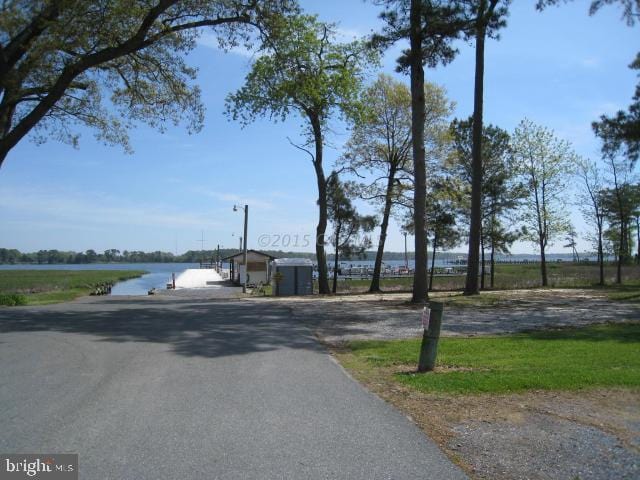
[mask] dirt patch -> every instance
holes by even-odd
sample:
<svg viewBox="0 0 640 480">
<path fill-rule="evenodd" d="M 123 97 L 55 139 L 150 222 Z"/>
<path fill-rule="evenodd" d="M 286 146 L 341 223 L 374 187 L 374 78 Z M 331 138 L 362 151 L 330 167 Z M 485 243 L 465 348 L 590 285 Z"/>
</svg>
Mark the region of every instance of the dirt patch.
<svg viewBox="0 0 640 480">
<path fill-rule="evenodd" d="M 404 412 L 434 440 L 452 460 L 461 466 L 474 479 L 631 479 L 640 477 L 640 391 L 621 389 L 598 389 L 573 392 L 559 392 L 537 391 L 520 394 L 498 395 L 461 395 L 427 394 L 416 391 L 393 380 L 394 373 L 411 371 L 412 366 L 397 366 L 386 368 L 367 368 L 360 365 L 350 372 L 372 391 Z M 355 359 L 345 350 L 333 350 L 336 356 L 348 369 Z"/>
</svg>

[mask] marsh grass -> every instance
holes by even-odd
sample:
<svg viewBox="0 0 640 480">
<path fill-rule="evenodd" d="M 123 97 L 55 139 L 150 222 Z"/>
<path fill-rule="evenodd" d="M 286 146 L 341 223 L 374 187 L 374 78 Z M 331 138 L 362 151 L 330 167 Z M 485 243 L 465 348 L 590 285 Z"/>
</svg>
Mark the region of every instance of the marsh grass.
<svg viewBox="0 0 640 480">
<path fill-rule="evenodd" d="M 0 270 L 0 305 L 8 305 L 12 306 L 29 304 L 31 305 L 53 303 L 68 301 L 84 295 L 89 295 L 99 284 L 112 283 L 138 277 L 147 272 L 136 270 L 88 270 L 84 271 L 58 270 Z M 2 298 L 16 298 L 21 297 L 20 303 L 2 303 Z"/>
</svg>

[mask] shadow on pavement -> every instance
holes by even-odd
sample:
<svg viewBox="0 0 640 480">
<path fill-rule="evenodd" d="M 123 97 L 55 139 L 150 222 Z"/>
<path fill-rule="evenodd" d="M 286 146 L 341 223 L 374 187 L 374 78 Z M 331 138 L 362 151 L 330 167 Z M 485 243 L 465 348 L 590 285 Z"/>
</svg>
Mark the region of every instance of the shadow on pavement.
<svg viewBox="0 0 640 480">
<path fill-rule="evenodd" d="M 142 300 L 123 301 L 101 301 L 53 306 L 48 308 L 13 308 L 0 310 L 0 333 L 21 332 L 40 332 L 44 331 L 94 335 L 107 342 L 144 342 L 165 343 L 171 346 L 176 354 L 187 356 L 218 357 L 236 355 L 287 348 L 317 350 L 321 349 L 309 329 L 292 318 L 290 310 L 280 306 L 256 305 L 246 302 L 216 301 L 174 301 L 161 305 Z"/>
</svg>

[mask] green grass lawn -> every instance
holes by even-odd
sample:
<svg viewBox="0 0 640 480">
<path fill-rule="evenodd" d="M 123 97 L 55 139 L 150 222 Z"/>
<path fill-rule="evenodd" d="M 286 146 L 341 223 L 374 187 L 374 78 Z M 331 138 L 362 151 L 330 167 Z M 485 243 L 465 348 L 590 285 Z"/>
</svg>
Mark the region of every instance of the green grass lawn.
<svg viewBox="0 0 640 480">
<path fill-rule="evenodd" d="M 68 301 L 81 296 L 90 294 L 99 284 L 112 283 L 138 277 L 146 273 L 145 271 L 131 270 L 88 270 L 84 271 L 74 270 L 0 270 L 0 304 L 11 304 L 11 298 L 22 298 L 17 304 L 28 304 L 32 305 L 54 303 Z"/>
<path fill-rule="evenodd" d="M 349 343 L 347 353 L 339 356 L 347 368 L 357 370 L 392 368 L 394 380 L 421 391 L 465 394 L 518 392 L 537 389 L 554 390 L 574 390 L 591 387 L 640 387 L 640 323 L 599 325 L 578 329 L 565 329 L 504 336 L 463 338 L 441 338 L 439 347 L 438 366 L 435 372 L 420 374 L 415 373 L 420 346 L 420 339 L 392 341 L 358 341 Z"/>
</svg>

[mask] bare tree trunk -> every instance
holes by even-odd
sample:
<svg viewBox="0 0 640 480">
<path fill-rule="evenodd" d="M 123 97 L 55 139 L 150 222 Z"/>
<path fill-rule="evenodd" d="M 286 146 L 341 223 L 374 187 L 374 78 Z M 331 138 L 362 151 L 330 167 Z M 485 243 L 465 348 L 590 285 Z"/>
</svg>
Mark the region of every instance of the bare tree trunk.
<svg viewBox="0 0 640 480">
<path fill-rule="evenodd" d="M 640 216 L 636 216 L 635 218 L 636 226 L 636 235 L 637 247 L 636 260 L 636 264 L 640 264 Z"/>
<path fill-rule="evenodd" d="M 620 235 L 618 249 L 618 257 L 616 277 L 616 283 L 621 285 L 622 281 L 622 267 L 624 251 L 624 239 L 625 235 L 624 226 L 624 220 L 622 216 L 620 218 Z"/>
<path fill-rule="evenodd" d="M 389 220 L 392 205 L 395 176 L 396 170 L 393 164 L 390 169 L 389 174 L 386 191 L 385 203 L 382 220 L 378 247 L 374 266 L 374 270 L 369 292 L 380 292 L 380 283 L 381 269 L 386 239 Z"/>
<path fill-rule="evenodd" d="M 327 224 L 327 181 L 324 174 L 323 165 L 323 139 L 320 121 L 317 116 L 311 115 L 309 116 L 314 135 L 315 151 L 315 155 L 313 163 L 315 168 L 318 192 L 318 203 L 319 217 L 316 232 L 316 256 L 318 264 L 318 276 L 319 294 L 330 294 L 328 279 L 327 265 L 325 247 L 325 235 Z"/>
<path fill-rule="evenodd" d="M 336 226 L 335 239 L 336 237 L 335 250 L 334 264 L 333 281 L 332 291 L 335 295 L 337 292 L 337 279 L 338 275 L 339 257 L 339 242 L 341 226 L 339 222 Z"/>
<path fill-rule="evenodd" d="M 415 257 L 415 265 L 412 300 L 415 303 L 424 303 L 428 300 L 427 283 L 427 244 L 425 218 L 426 208 L 426 169 L 424 139 L 425 109 L 424 82 L 424 70 L 422 62 L 422 39 L 421 0 L 411 0 L 410 13 L 410 37 L 412 120 L 412 141 L 415 189 L 414 196 Z"/>
<path fill-rule="evenodd" d="M 541 268 L 542 286 L 547 288 L 548 284 L 548 280 L 546 260 L 544 238 L 541 236 L 539 241 L 541 258 Z"/>
<path fill-rule="evenodd" d="M 433 284 L 435 265 L 435 260 L 437 245 L 438 238 L 437 237 L 437 233 L 434 232 L 433 247 L 433 249 L 431 261 L 431 268 L 429 282 L 429 291 L 433 291 Z"/>
<path fill-rule="evenodd" d="M 495 250 L 494 243 L 493 240 L 491 244 L 490 259 L 490 264 L 491 268 L 490 277 L 490 288 L 493 290 L 495 287 Z"/>
<path fill-rule="evenodd" d="M 481 205 L 482 199 L 482 139 L 483 115 L 483 88 L 484 66 L 484 46 L 486 30 L 479 17 L 477 21 L 476 33 L 474 106 L 472 139 L 473 137 L 472 154 L 472 178 L 471 211 L 466 283 L 464 291 L 465 295 L 479 294 L 478 283 L 478 270 L 480 241 L 482 217 Z M 479 15 L 484 14 L 484 7 Z"/>
<path fill-rule="evenodd" d="M 480 289 L 483 290 L 485 289 L 485 277 L 486 273 L 485 266 L 485 260 L 484 237 L 482 229 L 481 227 L 480 238 L 480 242 L 481 264 L 481 272 Z"/>
<path fill-rule="evenodd" d="M 603 286 L 605 285 L 604 272 L 604 260 L 603 253 L 602 230 L 602 226 L 598 226 L 598 247 L 599 269 L 599 285 Z"/>
</svg>

